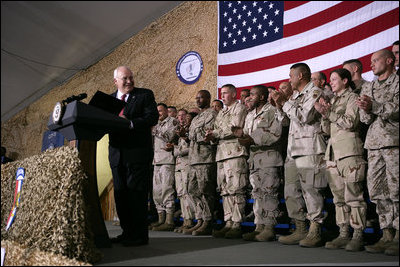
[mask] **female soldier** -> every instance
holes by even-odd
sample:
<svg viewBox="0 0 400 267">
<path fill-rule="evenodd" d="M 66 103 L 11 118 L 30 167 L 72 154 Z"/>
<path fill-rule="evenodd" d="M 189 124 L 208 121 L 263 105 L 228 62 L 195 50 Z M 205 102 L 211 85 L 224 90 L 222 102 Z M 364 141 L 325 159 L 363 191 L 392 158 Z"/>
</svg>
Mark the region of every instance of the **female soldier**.
<svg viewBox="0 0 400 267">
<path fill-rule="evenodd" d="M 360 123 L 359 110 L 356 101 L 358 95 L 352 92 L 356 85 L 352 81 L 350 72 L 345 69 L 337 69 L 331 72 L 330 81 L 334 95 L 328 104 L 322 97 L 315 105 L 316 110 L 322 114 L 322 127 L 324 131 L 330 135 L 326 152 L 325 157 L 327 165 L 327 172 L 329 185 L 333 194 L 336 214 L 336 223 L 340 229 L 340 233 L 338 237 L 330 242 L 326 243 L 325 247 L 329 249 L 335 249 L 344 248 L 348 251 L 359 251 L 363 250 L 363 238 L 362 234 L 366 224 L 366 205 L 363 195 L 363 181 L 365 178 L 365 166 L 366 162 L 363 159 L 363 145 L 359 135 L 358 128 Z M 353 237 L 350 240 L 349 225 L 354 229 Z"/>
</svg>

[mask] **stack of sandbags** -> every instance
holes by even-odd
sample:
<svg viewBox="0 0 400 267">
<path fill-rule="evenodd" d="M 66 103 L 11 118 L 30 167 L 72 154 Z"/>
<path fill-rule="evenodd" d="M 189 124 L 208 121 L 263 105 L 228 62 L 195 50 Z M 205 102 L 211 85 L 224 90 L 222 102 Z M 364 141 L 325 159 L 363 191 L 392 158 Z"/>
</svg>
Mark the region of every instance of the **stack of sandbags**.
<svg viewBox="0 0 400 267">
<path fill-rule="evenodd" d="M 40 250 L 36 248 L 30 248 L 23 246 L 11 241 L 6 240 L 1 242 L 1 247 L 5 248 L 6 252 L 4 266 L 91 266 L 91 264 L 85 263 L 74 259 L 70 259 L 64 256 L 52 253 L 53 252 L 45 252 Z"/>
<path fill-rule="evenodd" d="M 84 202 L 84 189 L 87 188 L 88 179 L 81 167 L 77 149 L 66 146 L 46 151 L 40 154 L 26 159 L 5 164 L 1 166 L 1 240 L 13 241 L 24 247 L 52 253 L 80 261 L 93 263 L 101 259 L 101 253 L 95 246 L 92 232 L 86 216 L 86 206 Z M 8 231 L 5 230 L 8 216 L 13 205 L 15 187 L 16 183 L 16 172 L 19 167 L 25 168 L 25 177 L 22 187 L 20 204 L 17 210 L 15 219 Z"/>
</svg>

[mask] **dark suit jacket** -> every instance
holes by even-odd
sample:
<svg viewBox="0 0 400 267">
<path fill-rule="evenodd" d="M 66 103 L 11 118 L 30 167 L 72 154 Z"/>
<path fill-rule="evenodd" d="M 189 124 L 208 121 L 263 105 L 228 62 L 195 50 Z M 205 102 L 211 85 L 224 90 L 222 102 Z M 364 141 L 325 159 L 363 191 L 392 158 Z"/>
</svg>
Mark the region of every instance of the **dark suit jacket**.
<svg viewBox="0 0 400 267">
<path fill-rule="evenodd" d="M 109 134 L 109 159 L 111 168 L 116 167 L 120 161 L 121 155 L 123 155 L 123 163 L 132 163 L 134 164 L 147 163 L 151 162 L 153 155 L 153 147 L 152 142 L 151 127 L 157 124 L 158 120 L 158 115 L 157 106 L 152 90 L 141 88 L 134 88 L 130 94 L 124 110 L 124 114 L 128 120 L 133 121 L 133 129 L 128 129 L 125 131 L 115 132 Z M 110 95 L 116 97 L 117 91 Z"/>
</svg>

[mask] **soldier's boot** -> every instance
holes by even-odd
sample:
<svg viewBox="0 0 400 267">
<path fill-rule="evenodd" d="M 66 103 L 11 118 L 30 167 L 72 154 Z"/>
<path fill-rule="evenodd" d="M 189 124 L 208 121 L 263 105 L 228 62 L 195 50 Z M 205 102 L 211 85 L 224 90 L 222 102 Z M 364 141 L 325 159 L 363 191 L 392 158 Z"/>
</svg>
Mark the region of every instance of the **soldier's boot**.
<svg viewBox="0 0 400 267">
<path fill-rule="evenodd" d="M 362 229 L 355 229 L 351 241 L 346 245 L 345 250 L 348 251 L 355 252 L 364 250 L 363 237 L 363 233 Z"/>
<path fill-rule="evenodd" d="M 340 225 L 339 236 L 333 240 L 325 244 L 325 248 L 330 249 L 342 249 L 346 247 L 346 246 L 350 241 L 349 227 L 346 223 L 346 225 Z"/>
<path fill-rule="evenodd" d="M 255 230 L 252 232 L 247 233 L 242 235 L 242 238 L 247 241 L 254 241 L 255 236 L 262 232 L 264 228 L 264 224 L 257 224 Z"/>
<path fill-rule="evenodd" d="M 183 230 L 192 228 L 194 226 L 193 224 L 193 220 L 191 219 L 184 219 L 184 227 L 182 229 L 181 233 L 183 233 Z"/>
<path fill-rule="evenodd" d="M 321 234 L 321 224 L 320 224 L 316 222 L 311 222 L 311 224 L 307 235 L 304 239 L 300 240 L 299 245 L 303 247 L 311 247 L 311 248 L 315 247 L 319 247 L 323 245 Z"/>
<path fill-rule="evenodd" d="M 158 213 L 158 221 L 153 223 L 149 225 L 149 230 L 152 230 L 153 227 L 156 227 L 163 224 L 165 221 L 165 213 L 164 211 L 160 213 Z"/>
<path fill-rule="evenodd" d="M 182 225 L 181 226 L 174 229 L 174 232 L 178 233 L 182 233 L 183 229 L 188 228 L 189 228 L 188 225 L 188 219 L 184 219 L 184 221 Z"/>
<path fill-rule="evenodd" d="M 228 231 L 226 233 L 224 237 L 228 239 L 236 239 L 241 238 L 243 233 L 242 232 L 241 226 L 240 222 L 234 222 L 231 229 Z"/>
<path fill-rule="evenodd" d="M 295 220 L 296 229 L 295 230 L 292 234 L 285 236 L 280 236 L 278 240 L 280 243 L 288 245 L 292 245 L 299 244 L 299 241 L 305 238 L 308 232 L 306 228 L 306 223 L 305 221 Z"/>
<path fill-rule="evenodd" d="M 222 229 L 218 230 L 214 230 L 212 233 L 212 236 L 216 238 L 223 238 L 225 235 L 231 228 L 233 224 L 233 221 L 227 221 L 225 225 Z"/>
<path fill-rule="evenodd" d="M 173 222 L 174 214 L 172 213 L 167 213 L 166 218 L 164 223 L 158 226 L 152 228 L 153 231 L 173 231 L 174 229 L 174 220 Z"/>
<path fill-rule="evenodd" d="M 201 235 L 211 235 L 212 233 L 212 224 L 210 220 L 205 220 L 200 227 L 192 232 L 192 235 L 196 236 Z"/>
<path fill-rule="evenodd" d="M 385 228 L 383 229 L 382 230 L 383 234 L 380 240 L 374 244 L 369 246 L 365 246 L 365 250 L 368 252 L 373 253 L 384 253 L 384 252 L 390 245 L 393 239 L 393 236 L 391 232 L 391 228 Z"/>
<path fill-rule="evenodd" d="M 198 219 L 196 225 L 195 225 L 192 227 L 187 229 L 183 229 L 182 232 L 183 234 L 190 235 L 192 234 L 192 232 L 200 228 L 203 223 L 203 220 L 202 219 Z"/>
<path fill-rule="evenodd" d="M 384 252 L 386 255 L 397 256 L 399 255 L 399 230 L 396 230 L 396 232 L 395 236 L 392 241 L 389 245 L 387 249 Z"/>
<path fill-rule="evenodd" d="M 274 225 L 268 224 L 270 225 L 265 225 L 265 226 L 262 232 L 259 234 L 255 236 L 255 240 L 258 241 L 263 242 L 267 241 L 271 241 L 275 240 L 275 236 Z"/>
</svg>

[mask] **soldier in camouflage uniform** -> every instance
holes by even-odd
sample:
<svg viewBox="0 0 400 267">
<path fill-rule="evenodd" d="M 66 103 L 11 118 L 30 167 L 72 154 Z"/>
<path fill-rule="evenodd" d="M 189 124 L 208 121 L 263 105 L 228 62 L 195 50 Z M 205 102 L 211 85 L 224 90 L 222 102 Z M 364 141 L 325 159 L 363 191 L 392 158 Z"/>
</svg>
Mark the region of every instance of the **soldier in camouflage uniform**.
<svg viewBox="0 0 400 267">
<path fill-rule="evenodd" d="M 185 229 L 192 227 L 192 221 L 194 218 L 194 210 L 195 206 L 192 198 L 189 194 L 188 191 L 189 171 L 190 169 L 188 156 L 189 152 L 189 140 L 187 136 L 188 130 L 192 120 L 191 116 L 187 116 L 188 112 L 184 109 L 179 109 L 177 118 L 180 124 L 177 133 L 179 136 L 178 145 L 176 146 L 172 143 L 168 143 L 167 147 L 173 151 L 175 158 L 175 187 L 178 199 L 180 203 L 180 207 L 184 221 L 182 225 L 173 231 L 181 234 L 184 228 Z"/>
<path fill-rule="evenodd" d="M 285 163 L 285 183 L 284 187 L 285 201 L 289 217 L 295 219 L 296 229 L 293 233 L 287 236 L 281 236 L 278 241 L 285 244 L 300 244 L 300 246 L 311 247 L 322 246 L 321 229 L 321 225 L 325 217 L 323 213 L 324 200 L 322 195 L 322 191 L 327 185 L 327 181 L 325 173 L 325 167 L 324 155 L 326 148 L 320 121 L 321 115 L 315 110 L 314 105 L 322 95 L 322 90 L 310 82 L 311 76 L 310 68 L 304 63 L 298 63 L 291 66 L 289 83 L 290 82 L 294 91 L 292 97 L 284 103 L 284 96 L 278 92 L 274 92 L 273 98 L 275 103 L 278 107 L 282 106 L 282 110 L 290 120 L 287 156 Z M 309 230 L 306 229 L 306 218 L 311 222 Z"/>
<path fill-rule="evenodd" d="M 236 99 L 236 87 L 228 83 L 221 88 L 221 97 L 225 105 L 224 109 L 219 112 L 215 120 L 214 129 L 206 132 L 206 140 L 212 140 L 218 143 L 216 158 L 217 164 L 217 190 L 221 195 L 223 200 L 224 220 L 226 223 L 222 229 L 213 233 L 213 237 L 238 238 L 242 237 L 241 223 L 244 219 L 246 200 L 246 188 L 248 184 L 248 173 L 247 158 L 248 154 L 247 149 L 238 142 L 238 138 L 233 135 L 232 130 L 232 126 L 243 128 L 245 120 L 247 114 L 245 106 L 239 103 Z"/>
<path fill-rule="evenodd" d="M 351 60 L 347 60 L 342 64 L 343 68 L 348 70 L 351 74 L 352 81 L 353 81 L 356 87 L 352 91 L 358 95 L 359 95 L 363 86 L 367 86 L 370 82 L 369 82 L 362 78 L 362 73 L 363 67 L 361 61 L 357 59 L 349 59 Z M 362 122 L 360 122 L 359 129 L 360 137 L 363 143 L 365 143 L 366 134 L 367 134 L 369 126 Z M 365 149 L 363 154 L 364 160 L 368 160 L 367 154 L 367 150 Z"/>
<path fill-rule="evenodd" d="M 213 128 L 214 123 L 217 113 L 213 108 L 210 108 L 211 94 L 206 90 L 200 90 L 196 96 L 196 101 L 199 108 L 200 112 L 192 121 L 189 131 L 190 146 L 189 151 L 189 161 L 190 165 L 189 180 L 189 193 L 195 203 L 195 217 L 198 223 L 193 227 L 183 231 L 185 234 L 200 235 L 208 235 L 212 233 L 212 217 L 214 209 L 214 204 L 216 196 L 216 165 L 215 160 L 216 146 L 211 144 L 205 140 L 206 131 Z"/>
<path fill-rule="evenodd" d="M 376 204 L 376 209 L 379 219 L 380 228 L 382 229 L 383 235 L 379 241 L 373 245 L 364 247 L 368 252 L 375 253 L 383 253 L 391 255 L 398 255 L 399 247 L 398 243 L 399 237 L 399 76 L 393 73 L 395 58 L 392 52 L 388 50 L 381 50 L 374 53 L 371 57 L 371 66 L 374 74 L 378 76 L 378 79 L 363 87 L 357 104 L 360 108 L 360 120 L 370 126 L 366 138 L 364 147 L 368 150 L 368 162 L 367 183 L 369 195 L 372 202 Z M 395 229 L 395 235 L 393 238 L 393 229 Z"/>
<path fill-rule="evenodd" d="M 356 86 L 353 90 L 353 92 L 359 95 L 361 91 L 362 86 L 367 83 L 369 83 L 369 82 L 362 78 L 362 73 L 363 67 L 361 61 L 357 59 L 349 59 L 351 60 L 346 60 L 342 65 L 343 68 L 348 70 L 351 74 L 352 80 Z"/>
<path fill-rule="evenodd" d="M 327 172 L 329 185 L 334 197 L 334 201 L 336 214 L 336 223 L 340 229 L 340 233 L 338 237 L 332 241 L 326 243 L 325 247 L 329 249 L 337 249 L 344 248 L 348 251 L 359 251 L 363 250 L 363 231 L 366 226 L 366 203 L 363 196 L 364 191 L 363 184 L 365 177 L 365 167 L 366 163 L 363 157 L 363 144 L 359 136 L 358 128 L 360 123 L 359 116 L 359 109 L 356 103 L 358 96 L 356 93 L 352 92 L 355 86 L 351 79 L 351 73 L 346 69 L 337 69 L 331 72 L 330 83 L 335 96 L 328 103 L 322 98 L 315 103 L 315 107 L 323 116 L 323 129 L 330 137 L 325 155 L 325 159 L 327 164 Z M 352 240 L 350 240 L 349 225 L 354 229 Z"/>
<path fill-rule="evenodd" d="M 234 129 L 235 136 L 239 137 L 239 143 L 250 148 L 250 156 L 248 160 L 250 172 L 249 180 L 252 186 L 252 198 L 254 199 L 253 210 L 254 211 L 256 228 L 254 232 L 248 233 L 243 235 L 243 240 L 270 241 L 275 239 L 274 227 L 277 223 L 277 218 L 280 215 L 278 195 L 278 190 L 280 182 L 279 171 L 279 166 L 283 166 L 283 161 L 279 149 L 279 142 L 282 131 L 282 125 L 277 116 L 276 108 L 267 101 L 269 95 L 268 88 L 262 85 L 258 85 L 253 87 L 250 92 L 251 102 L 255 108 L 247 115 L 243 129 L 239 128 Z"/>
<path fill-rule="evenodd" d="M 174 180 L 175 174 L 175 158 L 172 151 L 167 151 L 167 143 L 175 143 L 177 139 L 176 131 L 178 130 L 179 123 L 177 119 L 168 116 L 168 110 L 166 104 L 160 103 L 157 107 L 159 114 L 159 123 L 153 128 L 154 144 L 154 156 L 153 163 L 154 167 L 153 184 L 153 198 L 158 214 L 159 218 L 158 222 L 150 225 L 152 230 L 159 231 L 172 231 L 174 228 L 173 214 L 174 216 L 175 206 L 174 202 L 175 198 Z"/>
</svg>

